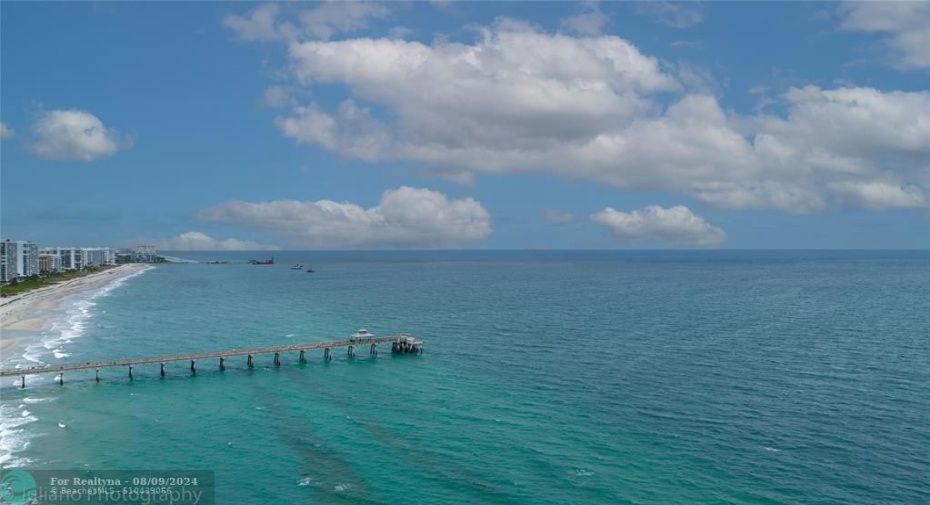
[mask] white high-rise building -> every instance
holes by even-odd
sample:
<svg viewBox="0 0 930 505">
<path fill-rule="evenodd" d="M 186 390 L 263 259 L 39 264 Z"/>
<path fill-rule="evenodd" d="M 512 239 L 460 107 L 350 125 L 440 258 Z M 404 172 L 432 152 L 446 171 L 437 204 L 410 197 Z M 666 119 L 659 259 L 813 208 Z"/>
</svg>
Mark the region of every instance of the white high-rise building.
<svg viewBox="0 0 930 505">
<path fill-rule="evenodd" d="M 21 247 L 22 251 L 23 271 L 22 275 L 26 276 L 26 277 L 39 274 L 40 268 L 39 270 L 38 248 L 37 244 L 30 242 L 22 242 Z"/>
<path fill-rule="evenodd" d="M 18 243 L 7 240 L 0 243 L 0 282 L 7 283 L 18 277 L 16 267 L 16 254 Z"/>
<path fill-rule="evenodd" d="M 86 268 L 115 264 L 115 257 L 109 248 L 81 248 L 82 264 Z"/>
<path fill-rule="evenodd" d="M 0 281 L 5 283 L 19 277 L 27 277 L 39 273 L 39 269 L 38 248 L 36 244 L 28 241 L 15 241 L 7 240 L 0 243 Z"/>
<path fill-rule="evenodd" d="M 58 264 L 58 271 L 73 270 L 79 270 L 83 268 L 83 257 L 81 249 L 73 247 L 54 247 L 43 250 L 43 253 L 48 254 L 59 259 L 52 261 Z"/>
</svg>

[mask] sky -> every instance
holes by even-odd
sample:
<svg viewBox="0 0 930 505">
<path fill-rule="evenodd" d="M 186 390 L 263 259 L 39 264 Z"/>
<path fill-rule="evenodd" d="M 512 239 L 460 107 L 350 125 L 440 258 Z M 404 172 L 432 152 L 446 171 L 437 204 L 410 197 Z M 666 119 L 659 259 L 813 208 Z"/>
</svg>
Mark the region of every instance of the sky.
<svg viewBox="0 0 930 505">
<path fill-rule="evenodd" d="M 927 249 L 930 237 L 930 2 L 581 2 L 392 2 L 388 3 L 100 2 L 4 2 L 0 13 L 0 236 L 50 246 L 127 246 L 151 244 L 162 250 L 449 249 Z"/>
</svg>

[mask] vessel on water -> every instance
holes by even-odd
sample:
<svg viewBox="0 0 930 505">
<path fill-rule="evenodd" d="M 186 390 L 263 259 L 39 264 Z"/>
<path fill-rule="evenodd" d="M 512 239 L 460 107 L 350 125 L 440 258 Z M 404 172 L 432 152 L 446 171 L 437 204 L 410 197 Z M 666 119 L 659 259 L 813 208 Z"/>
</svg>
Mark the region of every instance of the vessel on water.
<svg viewBox="0 0 930 505">
<path fill-rule="evenodd" d="M 375 337 L 374 335 L 364 328 L 362 328 L 352 335 L 350 339 L 352 341 L 369 340 Z"/>
<path fill-rule="evenodd" d="M 303 265 L 299 264 L 296 264 L 290 268 L 293 270 L 299 270 L 303 268 Z"/>
<path fill-rule="evenodd" d="M 249 263 L 255 265 L 269 265 L 274 264 L 274 257 L 273 255 L 270 259 L 264 260 L 257 260 L 253 259 L 249 260 Z"/>
</svg>

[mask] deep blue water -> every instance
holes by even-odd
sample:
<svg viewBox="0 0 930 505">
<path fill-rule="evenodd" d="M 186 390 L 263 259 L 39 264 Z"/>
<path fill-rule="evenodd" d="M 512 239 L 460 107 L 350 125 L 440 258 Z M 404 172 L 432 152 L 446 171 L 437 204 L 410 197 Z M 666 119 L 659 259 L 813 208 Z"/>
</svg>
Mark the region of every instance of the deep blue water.
<svg viewBox="0 0 930 505">
<path fill-rule="evenodd" d="M 339 353 L 327 364 L 314 352 L 305 366 L 286 354 L 279 369 L 264 355 L 255 371 L 233 358 L 224 374 L 205 361 L 193 377 L 183 364 L 169 365 L 166 379 L 159 378 L 157 365 L 138 367 L 131 383 L 123 370 L 104 371 L 98 385 L 90 372 L 71 372 L 62 388 L 47 378 L 21 392 L 4 383 L 2 404 L 7 418 L 25 409 L 35 421 L 11 429 L 7 440 L 29 442 L 11 461 L 30 468 L 201 469 L 216 471 L 218 503 L 674 503 L 817 504 L 930 503 L 930 256 L 928 252 L 417 251 L 413 252 L 276 252 L 272 267 L 245 264 L 272 253 L 176 253 L 187 260 L 230 260 L 227 265 L 163 264 L 92 300 L 81 313 L 60 316 L 81 334 L 57 349 L 71 355 L 56 359 L 48 350 L 38 359 L 52 363 L 339 339 L 363 326 L 379 336 L 405 332 L 425 339 L 424 355 L 369 357 L 364 349 L 354 361 Z M 317 273 L 289 269 L 298 262 Z"/>
</svg>

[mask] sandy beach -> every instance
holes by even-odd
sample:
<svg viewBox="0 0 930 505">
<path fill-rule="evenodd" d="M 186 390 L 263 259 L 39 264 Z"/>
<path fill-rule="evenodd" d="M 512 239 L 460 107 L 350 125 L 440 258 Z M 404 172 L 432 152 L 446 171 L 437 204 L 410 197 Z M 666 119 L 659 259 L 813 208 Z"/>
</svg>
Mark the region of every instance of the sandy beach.
<svg viewBox="0 0 930 505">
<path fill-rule="evenodd" d="M 23 294 L 5 298 L 0 298 L 0 330 L 12 330 L 41 331 L 45 324 L 45 320 L 40 318 L 23 318 L 24 314 L 31 311 L 51 310 L 57 308 L 61 299 L 67 296 L 82 292 L 101 288 L 114 281 L 148 268 L 147 264 L 126 264 L 108 270 L 54 285 L 34 290 Z M 10 339 L 0 337 L 0 349 L 4 349 L 13 343 Z"/>
</svg>

